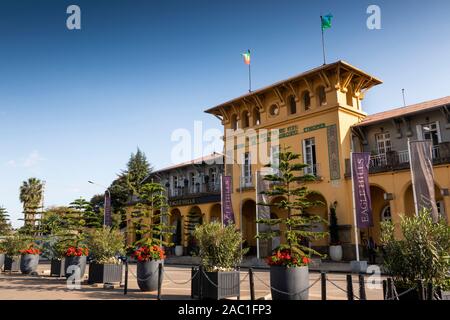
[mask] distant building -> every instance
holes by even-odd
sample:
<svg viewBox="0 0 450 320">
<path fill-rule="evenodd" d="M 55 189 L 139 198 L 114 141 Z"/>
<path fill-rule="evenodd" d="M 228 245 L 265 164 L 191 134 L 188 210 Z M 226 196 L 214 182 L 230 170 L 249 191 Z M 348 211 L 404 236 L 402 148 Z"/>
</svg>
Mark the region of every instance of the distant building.
<svg viewBox="0 0 450 320">
<path fill-rule="evenodd" d="M 220 177 L 223 173 L 223 155 L 217 154 L 211 154 L 211 155 L 158 170 L 151 173 L 142 183 L 158 182 L 166 188 L 170 214 L 170 224 L 177 228 L 177 221 L 180 220 L 183 229 L 181 233 L 182 242 L 185 246 L 185 230 L 184 232 L 185 218 L 189 212 L 200 216 L 202 221 L 221 221 L 221 212 Z M 134 210 L 130 207 L 127 211 L 127 220 L 128 232 L 127 240 L 128 244 L 134 243 L 136 236 L 132 224 L 131 212 Z"/>
</svg>

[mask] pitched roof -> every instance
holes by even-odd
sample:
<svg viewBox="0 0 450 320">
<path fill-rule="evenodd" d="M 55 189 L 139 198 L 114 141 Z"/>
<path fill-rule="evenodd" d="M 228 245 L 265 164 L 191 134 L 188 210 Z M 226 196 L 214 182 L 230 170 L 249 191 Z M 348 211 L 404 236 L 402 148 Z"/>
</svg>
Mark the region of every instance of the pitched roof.
<svg viewBox="0 0 450 320">
<path fill-rule="evenodd" d="M 301 73 L 287 79 L 279 81 L 270 85 L 264 87 L 260 89 L 250 92 L 228 101 L 215 106 L 204 111 L 206 113 L 214 114 L 220 107 L 226 106 L 241 100 L 248 97 L 260 94 L 274 87 L 314 74 L 320 71 L 334 68 L 340 66 L 346 69 L 350 70 L 356 74 L 366 77 L 371 80 L 364 85 L 367 87 L 374 85 L 380 84 L 383 82 L 381 80 L 373 76 L 372 76 L 358 68 L 343 60 L 339 60 L 335 62 L 323 65 Z"/>
<path fill-rule="evenodd" d="M 162 172 L 185 167 L 190 166 L 196 164 L 201 164 L 207 162 L 214 162 L 225 156 L 219 153 L 213 153 L 208 155 L 201 157 L 188 161 L 173 165 L 168 167 L 162 168 L 152 172 L 149 176 Z"/>
<path fill-rule="evenodd" d="M 389 119 L 401 117 L 414 114 L 420 113 L 448 105 L 450 106 L 450 96 L 445 97 L 420 103 L 404 107 L 392 109 L 387 111 L 382 112 L 370 115 L 365 118 L 358 124 L 355 126 L 365 126 L 377 123 Z"/>
</svg>

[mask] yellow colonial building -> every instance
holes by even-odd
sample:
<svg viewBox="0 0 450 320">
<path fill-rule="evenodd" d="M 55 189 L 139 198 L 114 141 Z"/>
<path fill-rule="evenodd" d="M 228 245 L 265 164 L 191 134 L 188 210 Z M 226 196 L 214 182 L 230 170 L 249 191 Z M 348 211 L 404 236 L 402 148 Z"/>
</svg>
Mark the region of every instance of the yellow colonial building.
<svg viewBox="0 0 450 320">
<path fill-rule="evenodd" d="M 433 153 L 436 200 L 439 212 L 448 222 L 450 211 L 450 97 L 443 98 L 367 116 L 362 107 L 366 92 L 383 81 L 343 61 L 338 62 L 327 64 L 215 106 L 204 111 L 219 118 L 224 129 L 223 139 L 225 144 L 223 155 L 215 154 L 154 172 L 146 179 L 160 182 L 166 187 L 171 213 L 170 224 L 182 226 L 182 235 L 178 242 L 187 247 L 184 228 L 187 215 L 195 213 L 203 221 L 221 220 L 220 175 L 232 176 L 232 204 L 235 220 L 252 255 L 256 254 L 257 172 L 264 172 L 268 163 L 273 164 L 276 171 L 276 155 L 285 147 L 302 155 L 302 162 L 308 165 L 304 172 L 317 178 L 306 185 L 317 194 L 310 200 L 319 200 L 326 205 L 307 209 L 308 213 L 319 215 L 328 222 L 330 205 L 335 205 L 338 220 L 340 239 L 343 246 L 344 260 L 353 260 L 355 256 L 355 235 L 353 211 L 352 183 L 350 177 L 350 151 L 371 153 L 369 182 L 371 186 L 372 207 L 374 227 L 357 232 L 364 258 L 364 245 L 370 237 L 379 243 L 381 221 L 390 219 L 398 225 L 401 214 L 414 215 L 414 206 L 407 143 L 408 139 L 415 140 L 429 139 L 433 141 Z M 135 239 L 131 218 L 132 206 L 128 211 L 128 243 L 132 243 Z M 328 252 L 328 238 L 310 244 L 322 252 Z M 271 217 L 281 217 L 287 213 L 271 207 Z M 276 239 L 265 248 L 269 250 L 277 246 L 281 239 Z M 318 230 L 329 231 L 326 224 L 313 226 Z M 260 252 L 263 257 L 267 252 Z"/>
<path fill-rule="evenodd" d="M 341 239 L 344 249 L 344 260 L 354 259 L 354 231 L 352 193 L 350 174 L 350 150 L 371 152 L 369 181 L 371 186 L 372 207 L 374 227 L 358 231 L 362 245 L 370 238 L 379 243 L 381 221 L 390 219 L 398 225 L 401 214 L 414 215 L 414 206 L 407 143 L 408 139 L 417 140 L 428 139 L 433 141 L 433 153 L 436 201 L 440 215 L 448 221 L 450 210 L 449 190 L 450 186 L 450 97 L 430 101 L 368 116 L 362 109 L 364 94 L 372 87 L 382 83 L 379 79 L 343 61 L 339 61 L 306 72 L 206 110 L 220 119 L 224 128 L 226 174 L 233 176 L 233 203 L 234 211 L 248 245 L 255 247 L 256 221 L 256 208 L 255 174 L 267 164 L 277 162 L 272 156 L 285 146 L 302 155 L 302 162 L 309 165 L 305 172 L 316 176 L 316 180 L 307 186 L 321 195 L 314 200 L 321 200 L 326 206 L 309 209 L 309 213 L 321 215 L 325 220 L 329 220 L 329 206 L 337 203 L 337 213 Z M 258 134 L 263 130 L 277 129 L 279 146 L 266 143 L 270 134 Z M 311 245 L 326 252 L 327 239 Z M 276 217 L 285 214 L 272 208 L 272 215 Z M 261 151 L 265 151 L 269 156 L 264 158 Z M 327 226 L 318 226 L 320 230 Z"/>
</svg>

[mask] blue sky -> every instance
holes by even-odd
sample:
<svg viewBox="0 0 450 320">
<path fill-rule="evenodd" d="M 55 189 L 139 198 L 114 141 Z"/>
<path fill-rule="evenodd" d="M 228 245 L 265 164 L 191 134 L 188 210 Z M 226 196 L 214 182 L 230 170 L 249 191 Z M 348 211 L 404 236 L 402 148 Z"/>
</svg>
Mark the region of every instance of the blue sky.
<svg viewBox="0 0 450 320">
<path fill-rule="evenodd" d="M 18 198 L 18 190 L 22 181 L 33 175 L 46 181 L 45 205 L 63 205 L 80 196 L 88 198 L 103 190 L 86 182 L 90 179 L 107 186 L 125 166 L 130 154 L 139 146 L 157 169 L 170 164 L 171 134 L 177 128 L 193 129 L 194 120 L 203 121 L 204 128 L 220 128 L 219 120 L 202 112 L 207 108 L 247 92 L 247 70 L 240 55 L 249 47 L 252 51 L 253 88 L 258 88 L 322 64 L 319 15 L 330 13 L 334 16 L 332 29 L 326 31 L 328 62 L 343 59 L 382 79 L 384 84 L 371 90 L 363 103 L 366 112 L 372 113 L 399 106 L 402 102 L 401 89 L 405 87 L 407 104 L 450 95 L 450 43 L 447 38 L 450 31 L 450 4 L 447 0 L 411 1 L 275 1 L 261 0 L 203 1 L 197 0 L 173 1 L 60 0 L 50 1 L 1 0 L 0 9 L 0 203 L 9 210 L 15 226 L 20 226 L 21 208 Z M 81 7 L 82 30 L 70 31 L 66 28 L 66 7 L 74 3 Z M 369 30 L 366 26 L 366 9 L 372 3 L 381 7 L 382 30 Z"/>
</svg>

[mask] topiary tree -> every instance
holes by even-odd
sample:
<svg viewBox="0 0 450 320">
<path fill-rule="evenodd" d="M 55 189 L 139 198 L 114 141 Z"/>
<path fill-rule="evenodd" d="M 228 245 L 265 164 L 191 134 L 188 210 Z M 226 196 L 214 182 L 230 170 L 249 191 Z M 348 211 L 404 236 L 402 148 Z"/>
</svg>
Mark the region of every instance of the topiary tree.
<svg viewBox="0 0 450 320">
<path fill-rule="evenodd" d="M 336 210 L 337 202 L 336 202 L 331 205 L 330 206 L 330 218 L 329 227 L 330 241 L 330 245 L 340 245 L 339 232 L 338 225 L 338 221 L 336 213 Z"/>
<path fill-rule="evenodd" d="M 269 239 L 280 236 L 286 241 L 274 250 L 280 252 L 287 252 L 290 258 L 288 264 L 291 266 L 303 265 L 304 258 L 313 255 L 321 256 L 320 253 L 306 245 L 305 242 L 323 238 L 328 234 L 325 232 L 319 232 L 313 231 L 311 227 L 318 223 L 326 223 L 326 221 L 317 215 L 311 215 L 307 214 L 306 209 L 317 206 L 324 206 L 322 202 L 309 200 L 309 195 L 318 194 L 308 189 L 305 183 L 309 181 L 315 181 L 317 177 L 306 174 L 301 174 L 308 165 L 300 162 L 300 155 L 289 151 L 289 147 L 285 147 L 283 151 L 279 153 L 278 173 L 265 175 L 263 179 L 270 182 L 270 190 L 262 193 L 273 199 L 280 199 L 270 204 L 260 203 L 260 205 L 274 207 L 283 210 L 287 213 L 286 217 L 274 219 L 258 219 L 256 223 L 265 224 L 271 226 L 280 225 L 280 230 L 272 230 L 272 227 L 266 232 L 260 232 L 259 237 L 262 239 Z M 268 164 L 267 167 L 272 167 L 272 164 Z"/>
<path fill-rule="evenodd" d="M 187 243 L 187 249 L 189 254 L 194 255 L 198 254 L 198 247 L 195 240 L 194 233 L 196 227 L 202 224 L 203 216 L 197 212 L 193 211 L 191 211 L 187 214 L 185 222 L 185 236 Z"/>
</svg>

